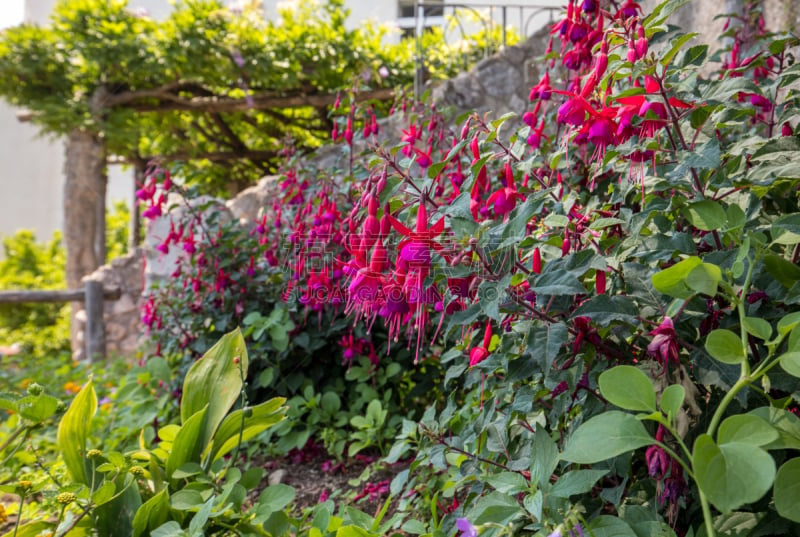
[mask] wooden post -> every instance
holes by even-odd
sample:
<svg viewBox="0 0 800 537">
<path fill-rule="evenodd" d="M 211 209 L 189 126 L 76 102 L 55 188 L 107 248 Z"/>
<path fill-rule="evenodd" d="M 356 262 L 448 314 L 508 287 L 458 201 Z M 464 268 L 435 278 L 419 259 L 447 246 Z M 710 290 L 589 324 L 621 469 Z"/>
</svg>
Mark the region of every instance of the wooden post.
<svg viewBox="0 0 800 537">
<path fill-rule="evenodd" d="M 85 332 L 84 332 L 86 355 L 89 362 L 93 363 L 101 359 L 105 360 L 106 356 L 106 340 L 104 320 L 104 294 L 102 282 L 89 280 L 85 282 L 85 306 L 87 318 Z"/>
<path fill-rule="evenodd" d="M 128 245 L 128 253 L 134 251 L 140 244 L 140 233 L 141 227 L 140 212 L 136 195 L 137 190 L 143 186 L 145 181 L 145 169 L 146 163 L 140 159 L 136 159 L 134 164 L 133 185 L 132 195 L 130 207 L 130 215 Z"/>
</svg>

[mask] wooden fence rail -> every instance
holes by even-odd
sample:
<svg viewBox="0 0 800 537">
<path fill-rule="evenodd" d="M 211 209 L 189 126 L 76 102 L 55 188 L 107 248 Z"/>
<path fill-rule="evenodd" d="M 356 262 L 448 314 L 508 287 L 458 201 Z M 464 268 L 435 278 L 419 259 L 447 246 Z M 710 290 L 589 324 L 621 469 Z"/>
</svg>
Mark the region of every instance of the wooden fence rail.
<svg viewBox="0 0 800 537">
<path fill-rule="evenodd" d="M 87 317 L 84 338 L 87 359 L 92 362 L 97 360 L 106 358 L 106 342 L 103 305 L 105 300 L 118 300 L 121 296 L 120 288 L 104 289 L 101 281 L 86 281 L 83 289 L 63 290 L 20 290 L 0 291 L 0 304 L 47 303 L 84 302 Z"/>
</svg>

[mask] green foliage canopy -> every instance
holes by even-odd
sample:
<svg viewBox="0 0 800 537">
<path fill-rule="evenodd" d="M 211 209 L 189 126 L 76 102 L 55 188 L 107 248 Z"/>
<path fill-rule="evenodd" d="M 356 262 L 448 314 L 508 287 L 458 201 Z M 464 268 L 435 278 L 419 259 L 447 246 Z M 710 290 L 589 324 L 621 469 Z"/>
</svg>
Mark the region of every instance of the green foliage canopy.
<svg viewBox="0 0 800 537">
<path fill-rule="evenodd" d="M 288 135 L 305 147 L 318 145 L 330 132 L 328 109 L 338 91 L 367 83 L 387 97 L 389 88 L 410 82 L 413 72 L 412 43 L 385 46 L 383 29 L 368 24 L 351 31 L 345 25 L 347 13 L 340 0 L 332 0 L 322 5 L 304 2 L 296 11 L 282 10 L 277 21 L 266 20 L 256 6 L 238 11 L 227 9 L 218 0 L 187 0 L 178 2 L 168 19 L 157 21 L 130 11 L 125 0 L 60 0 L 48 26 L 23 25 L 6 30 L 0 37 L 0 97 L 33 111 L 33 121 L 47 133 L 61 135 L 81 127 L 103 136 L 109 152 L 130 160 L 160 156 L 167 160 L 196 160 L 185 170 L 188 175 L 216 188 L 233 179 L 240 185 L 272 169 L 270 165 Z"/>
</svg>

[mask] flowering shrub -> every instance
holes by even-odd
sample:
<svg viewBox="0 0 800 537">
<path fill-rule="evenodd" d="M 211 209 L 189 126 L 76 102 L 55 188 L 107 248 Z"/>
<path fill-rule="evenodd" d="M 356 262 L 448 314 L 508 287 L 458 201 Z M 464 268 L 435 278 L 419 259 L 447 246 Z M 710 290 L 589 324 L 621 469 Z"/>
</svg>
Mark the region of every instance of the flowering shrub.
<svg viewBox="0 0 800 537">
<path fill-rule="evenodd" d="M 800 245 L 797 168 L 798 69 L 790 50 L 799 40 L 766 32 L 756 3 L 731 16 L 726 32 L 732 43 L 714 74 L 707 45 L 697 45 L 665 22 L 680 2 L 661 3 L 647 16 L 633 0 L 618 3 L 569 1 L 565 18 L 554 25 L 541 79 L 531 88 L 531 109 L 521 114 L 521 126 L 511 133 L 512 115 L 492 120 L 470 113 L 454 120 L 437 108 L 409 102 L 397 106 L 406 124 L 399 144 L 380 143 L 370 109 L 342 108 L 331 134 L 351 156 L 338 181 L 312 180 L 297 169 L 285 169 L 279 196 L 253 231 L 266 252 L 254 257 L 252 278 L 286 266 L 283 294 L 293 319 L 276 340 L 306 341 L 300 328 L 356 324 L 356 335 L 341 338 L 345 358 L 361 353 L 375 364 L 407 343 L 417 368 L 447 367 L 443 380 L 446 401 L 428 407 L 418 424 L 407 420 L 387 459 L 391 462 L 413 453 L 414 461 L 389 486 L 403 511 L 434 514 L 404 527 L 437 535 L 581 534 L 608 535 L 723 533 L 732 525 L 782 534 L 797 530 L 798 420 L 798 293 Z M 225 299 L 237 303 L 240 280 L 221 265 L 231 253 L 207 258 L 214 280 L 200 285 L 210 291 L 222 279 Z M 230 252 L 245 259 L 250 253 L 238 242 Z M 261 309 L 267 327 L 280 322 Z M 189 226 L 174 239 L 185 245 Z"/>
</svg>

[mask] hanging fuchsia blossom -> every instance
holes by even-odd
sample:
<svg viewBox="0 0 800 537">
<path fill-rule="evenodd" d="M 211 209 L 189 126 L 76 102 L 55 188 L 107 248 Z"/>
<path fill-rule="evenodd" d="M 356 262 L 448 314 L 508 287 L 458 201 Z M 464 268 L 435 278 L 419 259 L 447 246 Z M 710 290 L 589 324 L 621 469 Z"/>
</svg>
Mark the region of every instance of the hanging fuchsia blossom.
<svg viewBox="0 0 800 537">
<path fill-rule="evenodd" d="M 677 365 L 680 365 L 679 354 L 679 348 L 672 320 L 670 317 L 665 317 L 661 324 L 649 334 L 655 337 L 647 347 L 647 353 L 663 366 L 662 374 L 665 371 L 669 363 L 673 362 Z"/>
</svg>

